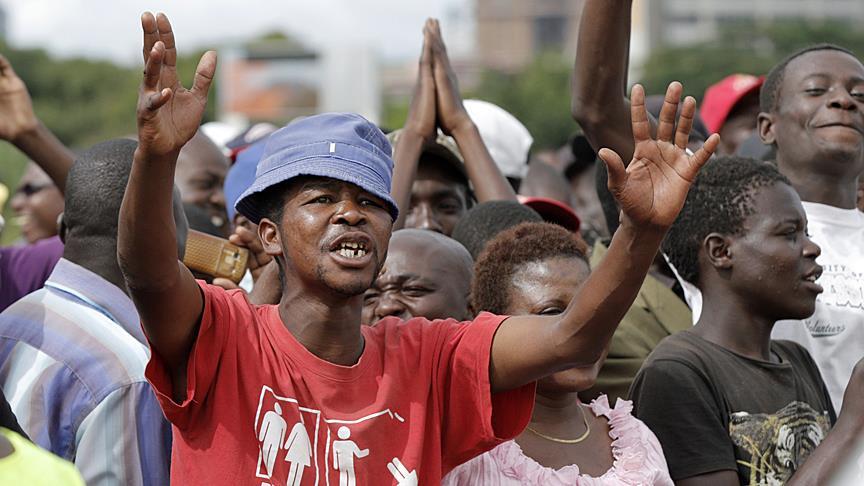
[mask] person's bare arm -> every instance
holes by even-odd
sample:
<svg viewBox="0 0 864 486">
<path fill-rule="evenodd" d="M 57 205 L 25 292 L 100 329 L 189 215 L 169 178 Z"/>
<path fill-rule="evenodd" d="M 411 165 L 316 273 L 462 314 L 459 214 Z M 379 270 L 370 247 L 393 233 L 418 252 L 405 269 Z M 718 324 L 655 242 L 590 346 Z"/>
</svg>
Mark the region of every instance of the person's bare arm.
<svg viewBox="0 0 864 486">
<path fill-rule="evenodd" d="M 412 187 L 416 176 L 419 160 L 424 144 L 436 138 L 436 124 L 435 88 L 433 75 L 431 46 L 429 41 L 431 21 L 427 20 L 423 30 L 424 40 L 419 62 L 418 75 L 407 118 L 394 149 L 394 166 L 392 196 L 400 210 L 399 215 L 393 226 L 394 231 L 403 228 L 409 211 Z"/>
<path fill-rule="evenodd" d="M 634 145 L 630 122 L 630 107 L 625 95 L 626 91 L 631 22 L 632 0 L 586 0 L 580 21 L 577 49 L 573 71 L 571 93 L 571 112 L 593 148 L 606 147 L 618 153 L 624 161 L 629 161 L 632 157 Z"/>
<path fill-rule="evenodd" d="M 118 235 L 118 260 L 153 351 L 160 356 L 172 376 L 175 399 L 185 398 L 186 364 L 203 308 L 203 297 L 191 273 L 179 262 L 176 240 L 176 229 L 172 213 L 172 194 L 175 166 L 180 149 L 196 132 L 206 105 L 207 95 L 216 68 L 216 54 L 211 51 L 204 54 L 197 68 L 191 91 L 181 87 L 176 72 L 176 51 L 170 23 L 164 13 L 155 17 L 147 11 L 143 16 L 145 72 L 139 93 L 137 113 L 139 145 L 135 153 L 132 170 L 121 208 Z"/>
<path fill-rule="evenodd" d="M 438 123 L 444 133 L 453 136 L 463 157 L 467 173 L 479 202 L 495 200 L 509 200 L 516 201 L 516 195 L 511 186 L 494 161 L 480 135 L 479 131 L 465 109 L 458 86 L 457 78 L 450 62 L 437 20 L 432 20 L 430 34 L 436 92 Z"/>
<path fill-rule="evenodd" d="M 4 56 L 0 55 L 0 139 L 9 141 L 44 170 L 60 191 L 64 193 L 67 174 L 74 161 L 74 154 L 46 127 L 42 123 L 35 114 L 30 96 L 25 84 L 15 72 L 11 64 Z"/>
<path fill-rule="evenodd" d="M 622 210 L 620 228 L 614 235 L 607 254 L 575 296 L 564 313 L 558 316 L 526 316 L 510 317 L 501 324 L 493 341 L 490 376 L 493 391 L 508 390 L 570 367 L 592 365 L 601 356 L 620 320 L 632 303 L 668 229 L 682 208 L 688 191 L 699 169 L 710 157 L 719 143 L 719 136 L 713 134 L 696 154 L 688 155 L 685 150 L 695 110 L 695 100 L 689 96 L 684 102 L 677 131 L 673 122 L 679 101 L 681 85 L 674 82 L 667 92 L 656 140 L 652 139 L 644 100 L 644 89 L 638 85 L 633 87 L 631 115 L 635 149 L 633 159 L 627 168 L 615 151 L 604 148 L 599 153 L 609 172 L 609 188 Z"/>
</svg>

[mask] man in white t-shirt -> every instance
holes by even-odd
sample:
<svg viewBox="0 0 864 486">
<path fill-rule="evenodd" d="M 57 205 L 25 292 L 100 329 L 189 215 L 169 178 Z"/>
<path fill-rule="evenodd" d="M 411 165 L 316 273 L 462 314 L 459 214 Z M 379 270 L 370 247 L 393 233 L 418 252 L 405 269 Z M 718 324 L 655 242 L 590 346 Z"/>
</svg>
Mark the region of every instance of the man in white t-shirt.
<svg viewBox="0 0 864 486">
<path fill-rule="evenodd" d="M 774 67 L 768 75 L 760 95 L 759 131 L 764 142 L 776 147 L 776 162 L 781 172 L 789 178 L 801 197 L 808 220 L 808 232 L 822 250 L 818 261 L 825 270 L 819 281 L 825 290 L 817 299 L 815 313 L 809 319 L 780 321 L 775 326 L 771 338 L 792 340 L 806 347 L 818 365 L 836 410 L 841 410 L 843 394 L 856 362 L 864 356 L 864 214 L 856 208 L 858 179 L 864 167 L 864 65 L 847 50 L 833 45 L 817 45 L 794 53 Z M 701 312 L 701 297 L 695 287 L 683 281 L 686 296 L 696 323 Z"/>
<path fill-rule="evenodd" d="M 794 340 L 807 348 L 819 366 L 836 410 L 840 409 L 844 390 L 855 364 L 864 354 L 864 214 L 856 208 L 858 178 L 864 168 L 864 65 L 850 52 L 840 47 L 822 44 L 798 51 L 776 65 L 769 73 L 760 94 L 759 132 L 764 143 L 776 147 L 776 161 L 781 172 L 789 178 L 801 197 L 808 218 L 809 232 L 823 250 L 818 262 L 826 269 L 819 281 L 826 291 L 818 297 L 815 315 L 802 321 L 781 321 L 774 327 L 773 338 Z"/>
</svg>

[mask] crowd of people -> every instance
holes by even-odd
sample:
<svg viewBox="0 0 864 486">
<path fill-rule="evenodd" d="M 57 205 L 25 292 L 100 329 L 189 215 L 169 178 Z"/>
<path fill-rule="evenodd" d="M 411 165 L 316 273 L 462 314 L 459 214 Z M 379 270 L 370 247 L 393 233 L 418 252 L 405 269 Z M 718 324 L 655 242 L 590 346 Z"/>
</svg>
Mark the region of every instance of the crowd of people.
<svg viewBox="0 0 864 486">
<path fill-rule="evenodd" d="M 40 122 L 23 82 L 0 55 L 0 136 L 32 160 L 11 198 L 26 244 L 0 248 L 0 484 L 141 485 L 183 484 L 326 485 L 783 485 L 864 484 L 864 222 L 858 181 L 864 166 L 864 64 L 843 46 L 819 44 L 792 53 L 764 75 L 731 74 L 708 89 L 700 109 L 675 80 L 662 95 L 648 95 L 637 83 L 626 93 L 632 0 L 585 0 L 574 66 L 570 110 L 581 131 L 558 150 L 535 150 L 530 132 L 511 113 L 483 100 L 463 100 L 437 20 L 425 22 L 417 79 L 404 127 L 386 131 L 355 113 L 325 113 L 293 120 L 282 128 L 262 124 L 229 134 L 201 121 L 218 62 L 214 51 L 203 54 L 188 90 L 179 81 L 174 33 L 166 15 L 142 14 L 144 69 L 136 110 L 138 133 L 72 153 Z M 214 267 L 239 260 L 242 279 L 200 265 L 202 238 L 236 250 L 216 254 Z"/>
</svg>

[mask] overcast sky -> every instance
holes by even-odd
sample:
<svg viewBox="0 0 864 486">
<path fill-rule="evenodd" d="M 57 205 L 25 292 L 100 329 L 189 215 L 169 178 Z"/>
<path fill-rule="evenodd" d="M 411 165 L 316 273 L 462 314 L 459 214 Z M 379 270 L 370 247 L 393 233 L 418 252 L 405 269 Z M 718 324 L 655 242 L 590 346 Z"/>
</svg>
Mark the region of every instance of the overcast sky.
<svg viewBox="0 0 864 486">
<path fill-rule="evenodd" d="M 442 18 L 442 30 L 447 38 L 447 19 L 470 18 L 471 0 L 152 0 L 0 0 L 0 4 L 6 9 L 8 39 L 13 45 L 23 47 L 42 47 L 57 55 L 106 58 L 127 64 L 140 62 L 141 36 L 139 16 L 144 10 L 163 11 L 170 17 L 176 34 L 178 50 L 200 47 L 213 47 L 254 37 L 273 30 L 287 31 L 312 46 L 364 42 L 377 49 L 383 58 L 392 60 L 414 57 L 420 51 L 422 21 L 429 16 Z"/>
</svg>

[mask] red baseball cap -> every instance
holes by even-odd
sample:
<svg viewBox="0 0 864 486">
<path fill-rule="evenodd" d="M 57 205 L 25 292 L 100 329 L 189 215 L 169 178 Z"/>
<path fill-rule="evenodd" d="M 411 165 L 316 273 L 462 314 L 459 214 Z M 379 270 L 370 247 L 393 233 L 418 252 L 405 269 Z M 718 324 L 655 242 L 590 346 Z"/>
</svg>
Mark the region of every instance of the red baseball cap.
<svg viewBox="0 0 864 486">
<path fill-rule="evenodd" d="M 572 209 L 567 205 L 559 201 L 553 199 L 542 197 L 529 197 L 521 195 L 517 197 L 520 203 L 536 211 L 545 221 L 557 224 L 572 232 L 576 233 L 580 230 L 581 223 L 580 219 Z"/>
<path fill-rule="evenodd" d="M 741 99 L 759 89 L 764 81 L 764 76 L 756 76 L 748 74 L 732 74 L 709 87 L 705 92 L 700 110 L 701 117 L 710 133 L 715 133 L 720 130 L 729 114 Z"/>
</svg>

